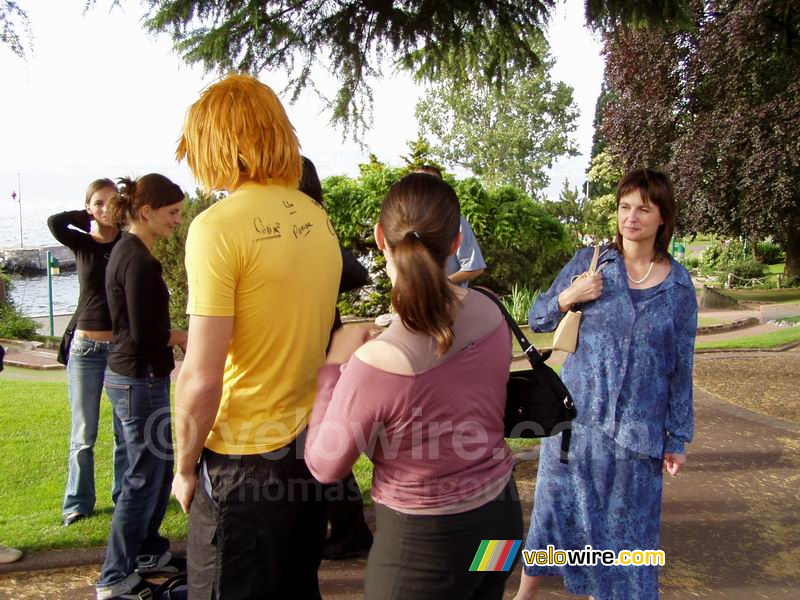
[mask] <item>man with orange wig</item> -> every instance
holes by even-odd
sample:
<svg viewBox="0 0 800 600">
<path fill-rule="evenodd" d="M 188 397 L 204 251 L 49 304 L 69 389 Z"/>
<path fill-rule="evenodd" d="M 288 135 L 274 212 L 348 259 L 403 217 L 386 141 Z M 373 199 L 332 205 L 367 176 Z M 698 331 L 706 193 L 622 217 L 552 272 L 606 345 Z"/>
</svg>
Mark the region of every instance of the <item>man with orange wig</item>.
<svg viewBox="0 0 800 600">
<path fill-rule="evenodd" d="M 207 191 L 224 190 L 231 194 L 196 217 L 190 227 L 186 245 L 190 321 L 188 349 L 176 387 L 176 473 L 172 491 L 189 517 L 188 563 L 191 598 L 320 598 L 317 575 L 324 535 L 324 519 L 320 491 L 301 457 L 308 415 L 315 397 L 317 368 L 322 365 L 333 319 L 341 267 L 338 241 L 324 210 L 296 188 L 303 168 L 297 137 L 277 96 L 270 88 L 249 76 L 231 75 L 206 89 L 188 111 L 177 152 Z"/>
</svg>

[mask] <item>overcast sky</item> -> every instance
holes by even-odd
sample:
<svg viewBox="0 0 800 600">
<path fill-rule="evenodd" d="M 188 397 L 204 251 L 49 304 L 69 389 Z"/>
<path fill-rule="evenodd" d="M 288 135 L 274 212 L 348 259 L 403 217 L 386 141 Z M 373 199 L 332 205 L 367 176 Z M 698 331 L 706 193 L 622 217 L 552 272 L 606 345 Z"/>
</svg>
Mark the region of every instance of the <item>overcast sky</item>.
<svg viewBox="0 0 800 600">
<path fill-rule="evenodd" d="M 123 165 L 140 174 L 143 167 L 173 165 L 175 144 L 187 108 L 216 76 L 205 76 L 200 68 L 185 66 L 173 51 L 167 36 L 151 37 L 138 25 L 144 8 L 135 0 L 123 2 L 124 9 L 109 10 L 110 0 L 101 0 L 85 15 L 81 14 L 86 0 L 19 1 L 31 18 L 34 40 L 27 61 L 21 61 L 5 48 L 0 48 L 0 72 L 3 76 L 0 97 L 0 170 L 6 173 L 32 168 L 68 169 L 73 166 L 96 165 L 101 168 Z M 551 21 L 548 35 L 556 62 L 552 77 L 572 85 L 581 114 L 576 139 L 584 155 L 559 162 L 552 171 L 548 197 L 556 197 L 565 177 L 575 186 L 582 182 L 591 145 L 593 112 L 603 75 L 599 43 L 583 26 L 583 0 L 561 2 Z M 407 153 L 407 141 L 416 138 L 417 130 L 414 109 L 420 91 L 406 75 L 390 74 L 375 86 L 374 125 L 366 136 L 367 149 L 388 163 L 400 164 L 400 155 Z M 343 142 L 341 132 L 331 127 L 318 99 L 305 93 L 299 102 L 286 108 L 302 142 L 303 152 L 316 161 L 321 175 L 357 172 L 357 164 L 367 153 L 351 142 Z M 278 74 L 262 73 L 260 79 L 278 90 L 285 79 Z"/>
</svg>

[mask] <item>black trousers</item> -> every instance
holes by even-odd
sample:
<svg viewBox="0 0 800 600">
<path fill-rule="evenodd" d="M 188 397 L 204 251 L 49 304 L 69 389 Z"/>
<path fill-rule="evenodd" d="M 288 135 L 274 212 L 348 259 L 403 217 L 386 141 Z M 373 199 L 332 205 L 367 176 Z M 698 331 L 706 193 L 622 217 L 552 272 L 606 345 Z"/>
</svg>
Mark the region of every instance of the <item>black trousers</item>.
<svg viewBox="0 0 800 600">
<path fill-rule="evenodd" d="M 331 545 L 345 547 L 359 547 L 369 543 L 372 537 L 365 520 L 362 494 L 351 470 L 345 478 L 333 484 L 324 485 L 325 507 L 326 518 L 330 524 L 330 531 L 326 542 Z"/>
<path fill-rule="evenodd" d="M 314 479 L 297 449 L 306 436 L 302 436 L 283 449 L 267 455 L 227 456 L 205 449 L 202 457 L 212 489 L 210 496 L 205 488 L 203 474 L 199 478 L 189 515 L 189 535 L 187 548 L 189 576 L 189 595 L 192 600 L 268 600 L 277 599 L 317 600 L 321 598 L 317 576 L 325 533 L 322 485 Z"/>
<path fill-rule="evenodd" d="M 368 560 L 365 590 L 365 600 L 502 600 L 506 581 L 518 560 L 518 554 L 509 572 L 470 572 L 469 569 L 482 540 L 523 540 L 523 526 L 521 508 L 513 477 L 502 493 L 490 502 L 477 509 L 460 514 L 429 516 L 403 514 L 376 502 L 377 533 Z"/>
</svg>

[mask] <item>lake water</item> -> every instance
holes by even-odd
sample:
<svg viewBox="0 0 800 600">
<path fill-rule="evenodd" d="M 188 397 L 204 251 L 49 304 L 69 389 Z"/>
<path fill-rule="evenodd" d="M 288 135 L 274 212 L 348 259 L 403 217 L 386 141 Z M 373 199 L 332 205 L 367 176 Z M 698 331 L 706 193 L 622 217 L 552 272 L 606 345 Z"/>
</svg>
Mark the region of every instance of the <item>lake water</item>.
<svg viewBox="0 0 800 600">
<path fill-rule="evenodd" d="M 128 174 L 142 174 L 150 172 L 160 172 L 171 178 L 184 189 L 193 192 L 196 186 L 188 169 L 178 165 L 143 165 L 132 171 L 120 165 L 111 164 L 99 167 L 80 165 L 69 165 L 44 168 L 20 168 L 19 172 L 0 168 L 0 247 L 20 247 L 20 206 L 22 222 L 22 242 L 25 247 L 56 244 L 46 225 L 47 216 L 58 212 L 83 208 L 86 187 L 93 179 L 106 176 L 114 178 Z M 24 314 L 35 316 L 48 314 L 48 288 L 46 275 L 27 277 L 12 274 L 12 299 Z M 73 270 L 53 277 L 53 305 L 55 314 L 71 313 L 77 305 L 78 291 L 77 275 Z M 12 191 L 17 192 L 17 202 L 12 199 Z"/>
<path fill-rule="evenodd" d="M 24 277 L 14 276 L 12 280 L 13 287 L 11 296 L 15 303 L 26 315 L 39 316 L 48 314 L 48 285 L 46 276 L 36 277 Z M 69 272 L 53 277 L 53 302 L 54 314 L 71 314 L 77 305 L 79 287 L 77 273 Z"/>
</svg>

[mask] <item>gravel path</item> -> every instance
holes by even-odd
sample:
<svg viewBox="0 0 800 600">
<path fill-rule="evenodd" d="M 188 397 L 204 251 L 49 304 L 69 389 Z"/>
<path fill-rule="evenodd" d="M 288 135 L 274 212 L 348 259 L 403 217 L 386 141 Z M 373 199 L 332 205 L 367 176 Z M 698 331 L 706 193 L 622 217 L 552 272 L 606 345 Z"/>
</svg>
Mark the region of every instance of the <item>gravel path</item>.
<svg viewBox="0 0 800 600">
<path fill-rule="evenodd" d="M 800 347 L 790 351 L 780 353 L 770 352 L 739 354 L 699 354 L 695 355 L 694 381 L 696 386 L 727 401 L 764 415 L 800 422 Z"/>
</svg>

